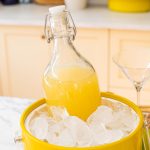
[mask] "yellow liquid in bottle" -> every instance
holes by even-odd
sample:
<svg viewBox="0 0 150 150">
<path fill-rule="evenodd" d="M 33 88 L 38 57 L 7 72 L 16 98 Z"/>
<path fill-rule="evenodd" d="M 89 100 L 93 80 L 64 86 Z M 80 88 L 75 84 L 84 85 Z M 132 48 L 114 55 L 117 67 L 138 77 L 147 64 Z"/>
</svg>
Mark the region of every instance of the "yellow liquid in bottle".
<svg viewBox="0 0 150 150">
<path fill-rule="evenodd" d="M 44 77 L 43 82 L 44 90 L 47 104 L 51 106 L 53 105 L 58 106 L 64 106 L 70 114 L 71 115 L 75 115 L 79 117 L 84 120 L 86 120 L 90 114 L 96 110 L 96 109 L 100 104 L 101 103 L 100 94 L 97 77 L 95 72 L 92 70 L 79 67 L 75 67 L 77 68 L 66 68 L 60 69 L 57 73 L 57 77 L 50 75 Z"/>
</svg>

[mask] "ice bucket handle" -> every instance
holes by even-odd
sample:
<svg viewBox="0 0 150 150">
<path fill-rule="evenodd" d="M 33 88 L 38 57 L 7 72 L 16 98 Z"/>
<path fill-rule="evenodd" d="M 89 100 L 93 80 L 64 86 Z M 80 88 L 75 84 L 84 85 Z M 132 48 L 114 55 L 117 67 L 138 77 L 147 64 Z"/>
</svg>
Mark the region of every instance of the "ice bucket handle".
<svg viewBox="0 0 150 150">
<path fill-rule="evenodd" d="M 22 142 L 22 136 L 17 136 L 19 137 L 15 137 L 14 140 L 15 144 Z"/>
<path fill-rule="evenodd" d="M 14 143 L 17 144 L 23 141 L 23 139 L 21 134 L 18 130 L 17 132 L 16 130 L 14 138 Z"/>
</svg>

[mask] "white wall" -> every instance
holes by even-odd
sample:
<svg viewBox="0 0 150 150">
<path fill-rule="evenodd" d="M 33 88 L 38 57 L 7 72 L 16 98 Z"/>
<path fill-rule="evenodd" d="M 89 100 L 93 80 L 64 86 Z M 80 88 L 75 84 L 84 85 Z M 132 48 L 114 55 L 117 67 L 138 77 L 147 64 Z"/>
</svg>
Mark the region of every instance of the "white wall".
<svg viewBox="0 0 150 150">
<path fill-rule="evenodd" d="M 88 3 L 92 5 L 106 5 L 107 4 L 107 0 L 88 0 Z"/>
</svg>

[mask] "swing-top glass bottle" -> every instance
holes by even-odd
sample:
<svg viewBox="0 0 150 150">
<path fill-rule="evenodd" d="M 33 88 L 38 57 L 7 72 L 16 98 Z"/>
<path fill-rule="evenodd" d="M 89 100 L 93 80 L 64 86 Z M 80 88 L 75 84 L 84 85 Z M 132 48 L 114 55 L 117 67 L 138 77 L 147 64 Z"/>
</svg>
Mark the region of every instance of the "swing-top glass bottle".
<svg viewBox="0 0 150 150">
<path fill-rule="evenodd" d="M 78 53 L 72 43 L 72 40 L 74 40 L 76 33 L 76 29 L 71 16 L 69 12 L 65 8 L 65 6 L 57 6 L 49 9 L 49 13 L 46 18 L 45 31 L 46 36 L 48 41 L 53 43 L 52 54 L 51 59 L 46 69 L 44 74 L 43 81 L 44 92 L 47 104 L 51 106 L 62 106 L 66 108 L 70 115 L 76 115 L 82 119 L 86 120 L 91 113 L 96 110 L 97 106 L 99 106 L 101 101 L 100 97 L 100 93 L 97 76 L 94 69 L 90 63 Z M 50 26 L 49 28 L 47 24 L 49 20 Z"/>
</svg>

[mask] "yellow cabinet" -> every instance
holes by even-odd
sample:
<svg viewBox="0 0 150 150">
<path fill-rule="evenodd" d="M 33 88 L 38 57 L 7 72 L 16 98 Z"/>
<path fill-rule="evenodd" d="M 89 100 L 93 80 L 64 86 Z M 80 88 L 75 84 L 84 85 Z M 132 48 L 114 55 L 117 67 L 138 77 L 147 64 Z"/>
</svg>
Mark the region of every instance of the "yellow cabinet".
<svg viewBox="0 0 150 150">
<path fill-rule="evenodd" d="M 112 62 L 112 58 L 115 53 L 122 49 L 125 50 L 131 50 L 131 54 L 133 57 L 135 52 L 136 53 L 139 49 L 144 48 L 148 50 L 147 52 L 143 50 L 143 55 L 147 53 L 148 51 L 150 54 L 150 32 L 146 31 L 137 31 L 119 30 L 111 30 L 110 33 L 110 57 L 109 59 L 110 61 L 109 65 L 110 69 L 109 84 L 109 90 L 116 93 L 131 99 L 132 101 L 136 102 L 136 93 L 134 88 L 131 82 L 124 76 L 116 65 Z M 144 87 L 142 92 L 141 95 L 141 105 L 150 105 L 150 80 Z"/>
<path fill-rule="evenodd" d="M 26 27 L 28 26 L 22 27 L 9 26 L 7 27 L 0 27 L 0 95 L 23 97 L 32 98 L 38 98 L 43 97 L 42 86 L 42 76 L 43 72 L 49 61 L 50 57 L 50 52 L 51 52 L 50 48 L 46 42 L 43 38 L 43 27 Z M 80 53 L 88 59 L 92 63 L 96 70 L 100 79 L 101 86 L 103 87 L 102 90 L 106 90 L 107 86 L 107 65 L 108 38 L 108 34 L 107 30 L 85 29 L 78 29 L 78 35 L 76 38 L 75 44 Z"/>
<path fill-rule="evenodd" d="M 29 98 L 40 98 L 42 95 L 43 97 L 41 85 L 42 75 L 45 67 L 48 63 L 50 52 L 45 41 L 42 36 L 43 32 L 43 28 L 37 27 L 0 27 L 0 61 L 0 65 L 1 69 L 0 74 L 1 80 L 2 94 L 8 96 L 26 97 Z"/>
</svg>

